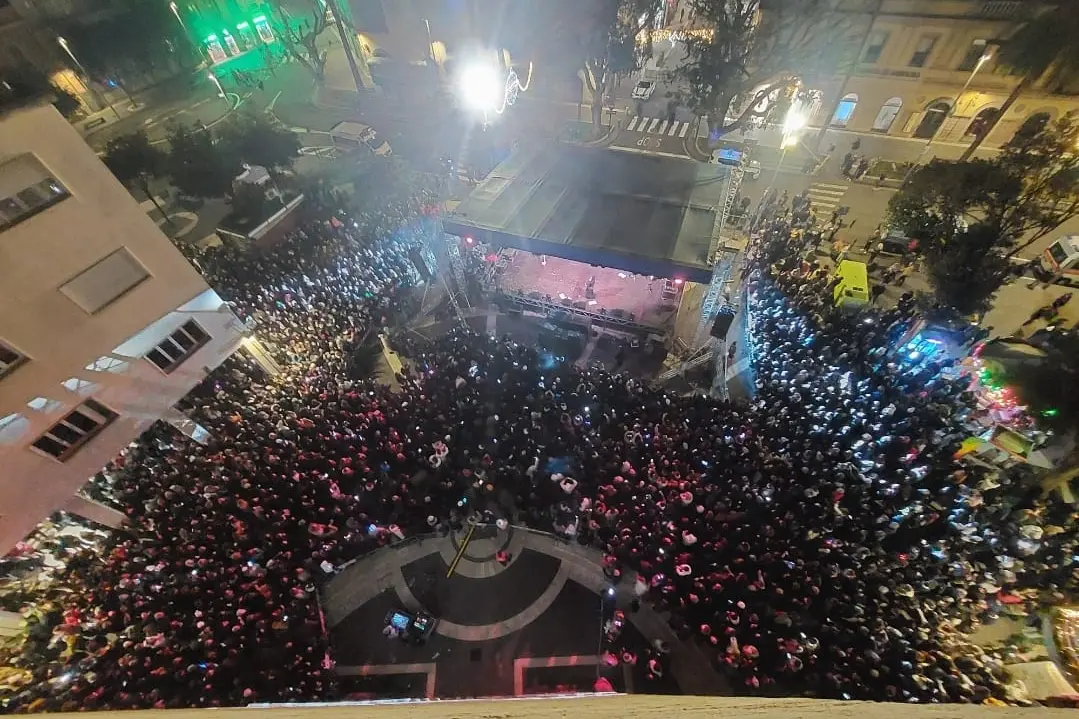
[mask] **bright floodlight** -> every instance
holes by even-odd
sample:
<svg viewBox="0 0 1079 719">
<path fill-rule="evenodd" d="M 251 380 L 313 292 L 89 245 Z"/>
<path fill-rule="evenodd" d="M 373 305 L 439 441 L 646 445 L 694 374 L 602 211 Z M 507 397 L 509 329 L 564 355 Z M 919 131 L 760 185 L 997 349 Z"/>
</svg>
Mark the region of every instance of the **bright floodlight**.
<svg viewBox="0 0 1079 719">
<path fill-rule="evenodd" d="M 799 133 L 808 126 L 808 115 L 800 107 L 792 105 L 785 116 L 782 128 L 782 133 L 781 146 L 785 149 L 794 146 L 798 143 Z"/>
<path fill-rule="evenodd" d="M 798 107 L 792 106 L 785 116 L 783 127 L 784 134 L 793 134 L 798 132 L 805 128 L 808 124 L 808 116 Z"/>
<path fill-rule="evenodd" d="M 494 66 L 478 63 L 465 67 L 460 75 L 460 90 L 463 101 L 472 109 L 484 112 L 492 111 L 501 106 L 505 90 L 505 83 Z"/>
</svg>

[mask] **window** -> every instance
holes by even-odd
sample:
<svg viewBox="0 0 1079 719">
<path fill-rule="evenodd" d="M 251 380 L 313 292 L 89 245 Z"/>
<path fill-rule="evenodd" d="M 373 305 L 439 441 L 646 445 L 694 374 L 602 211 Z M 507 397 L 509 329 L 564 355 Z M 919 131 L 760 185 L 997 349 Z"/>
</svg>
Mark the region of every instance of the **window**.
<svg viewBox="0 0 1079 719">
<path fill-rule="evenodd" d="M 971 44 L 957 69 L 961 71 L 970 71 L 974 69 L 981 58 L 986 52 L 987 42 L 985 39 L 976 39 Z"/>
<path fill-rule="evenodd" d="M 887 133 L 891 127 L 902 108 L 902 100 L 898 97 L 893 97 L 886 102 L 882 107 L 874 121 L 872 128 L 873 132 Z"/>
<path fill-rule="evenodd" d="M 929 35 L 925 35 L 919 41 L 917 47 L 910 60 L 909 67 L 916 67 L 920 68 L 925 66 L 938 40 L 937 36 Z"/>
<path fill-rule="evenodd" d="M 16 157 L 0 165 L 0 230 L 18 224 L 70 196 L 68 190 L 59 181 L 52 177 L 50 172 L 33 154 L 25 154 Z"/>
<path fill-rule="evenodd" d="M 41 452 L 61 461 L 67 460 L 80 448 L 117 418 L 116 413 L 92 399 L 87 399 L 84 403 L 68 414 L 48 431 L 32 443 L 33 447 Z"/>
<path fill-rule="evenodd" d="M 876 64 L 881 56 L 890 34 L 888 31 L 878 31 L 871 32 L 866 42 L 866 48 L 861 61 L 867 64 Z"/>
<path fill-rule="evenodd" d="M 96 263 L 71 279 L 59 288 L 61 292 L 89 314 L 93 314 L 101 310 L 150 277 L 149 273 L 134 256 L 125 248 L 121 248 Z"/>
<path fill-rule="evenodd" d="M 178 329 L 146 355 L 147 359 L 165 373 L 169 373 L 175 369 L 192 354 L 208 342 L 210 337 L 194 320 L 187 322 Z"/>
<path fill-rule="evenodd" d="M 0 341 L 0 378 L 5 377 L 25 362 L 28 359 L 23 355 Z"/>
</svg>

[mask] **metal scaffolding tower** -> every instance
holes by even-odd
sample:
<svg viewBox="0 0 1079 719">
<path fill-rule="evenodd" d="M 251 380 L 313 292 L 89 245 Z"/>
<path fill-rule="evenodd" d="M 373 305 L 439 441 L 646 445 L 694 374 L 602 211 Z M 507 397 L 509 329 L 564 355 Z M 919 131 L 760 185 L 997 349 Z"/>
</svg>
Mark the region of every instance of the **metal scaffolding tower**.
<svg viewBox="0 0 1079 719">
<path fill-rule="evenodd" d="M 694 347 L 698 348 L 706 341 L 710 327 L 720 308 L 729 302 L 724 298 L 724 289 L 731 280 L 734 257 L 732 253 L 725 251 L 724 231 L 733 206 L 737 198 L 744 175 L 744 167 L 740 164 L 730 167 L 726 192 L 713 229 L 713 237 L 717 237 L 719 246 L 714 253 L 712 278 L 702 303 L 700 320 L 695 338 Z"/>
</svg>

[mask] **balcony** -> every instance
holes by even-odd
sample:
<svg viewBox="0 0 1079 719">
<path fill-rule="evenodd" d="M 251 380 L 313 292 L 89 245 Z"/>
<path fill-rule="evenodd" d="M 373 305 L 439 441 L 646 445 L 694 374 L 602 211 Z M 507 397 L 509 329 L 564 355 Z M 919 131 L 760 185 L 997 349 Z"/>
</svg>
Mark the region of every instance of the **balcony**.
<svg viewBox="0 0 1079 719">
<path fill-rule="evenodd" d="M 1027 3 L 1021 0 L 884 0 L 882 14 L 887 15 L 937 17 L 941 18 L 1007 20 L 1017 19 Z M 843 6 L 850 6 L 851 10 L 866 12 L 864 0 L 846 0 Z"/>
</svg>

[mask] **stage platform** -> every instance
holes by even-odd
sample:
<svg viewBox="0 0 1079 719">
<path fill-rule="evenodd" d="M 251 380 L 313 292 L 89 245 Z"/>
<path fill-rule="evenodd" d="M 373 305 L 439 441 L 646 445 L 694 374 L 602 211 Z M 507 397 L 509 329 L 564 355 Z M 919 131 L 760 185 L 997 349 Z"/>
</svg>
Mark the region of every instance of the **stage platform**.
<svg viewBox="0 0 1079 719">
<path fill-rule="evenodd" d="M 464 237 L 472 237 L 493 247 L 508 247 L 648 276 L 685 279 L 705 283 L 711 280 L 711 260 L 719 241 L 713 235 L 729 172 L 724 166 L 672 158 L 557 143 L 539 143 L 518 148 L 443 220 L 447 232 Z"/>
<path fill-rule="evenodd" d="M 631 316 L 640 324 L 663 329 L 672 327 L 681 294 L 681 284 L 677 295 L 663 299 L 664 280 L 625 272 L 605 267 L 598 267 L 557 257 L 542 257 L 528 252 L 516 251 L 495 280 L 497 289 L 503 292 L 515 292 L 527 295 L 534 292 L 551 297 L 554 302 L 571 302 L 591 311 L 620 312 Z M 588 280 L 594 277 L 594 296 L 589 299 L 587 291 Z"/>
</svg>

